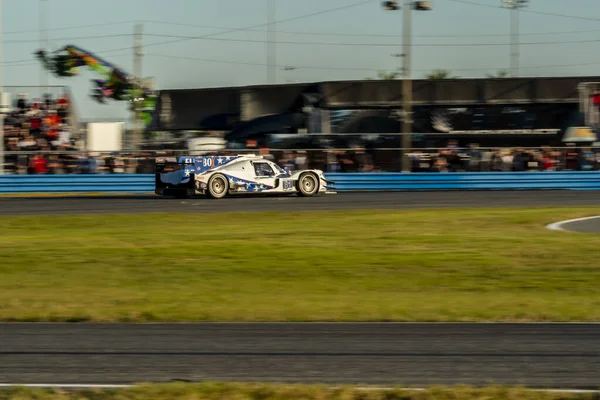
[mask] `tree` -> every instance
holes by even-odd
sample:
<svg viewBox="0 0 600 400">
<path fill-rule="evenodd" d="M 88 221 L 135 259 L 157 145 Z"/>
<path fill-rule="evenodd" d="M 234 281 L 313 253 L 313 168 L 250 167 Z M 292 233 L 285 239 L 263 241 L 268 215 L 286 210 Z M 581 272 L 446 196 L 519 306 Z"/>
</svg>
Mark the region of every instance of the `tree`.
<svg viewBox="0 0 600 400">
<path fill-rule="evenodd" d="M 509 76 L 509 72 L 505 70 L 500 70 L 493 74 L 487 74 L 485 75 L 489 78 L 508 78 Z"/>
<path fill-rule="evenodd" d="M 446 70 L 442 69 L 438 69 L 434 70 L 430 73 L 426 75 L 426 79 L 434 80 L 443 79 L 454 79 L 458 78 L 455 76 L 451 76 L 451 71 Z"/>
<path fill-rule="evenodd" d="M 378 72 L 377 77 L 376 79 L 383 80 L 392 80 L 398 78 L 399 74 L 398 72 L 389 72 L 382 71 Z M 372 80 L 376 78 L 367 77 L 366 80 Z"/>
</svg>

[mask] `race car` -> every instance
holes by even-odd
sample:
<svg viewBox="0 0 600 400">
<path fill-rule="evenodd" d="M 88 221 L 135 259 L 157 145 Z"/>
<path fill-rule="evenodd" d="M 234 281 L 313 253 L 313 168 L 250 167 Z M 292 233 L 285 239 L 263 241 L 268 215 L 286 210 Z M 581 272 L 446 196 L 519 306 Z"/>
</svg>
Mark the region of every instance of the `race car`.
<svg viewBox="0 0 600 400">
<path fill-rule="evenodd" d="M 174 196 L 178 198 L 185 198 L 197 195 L 205 195 L 210 198 L 217 199 L 236 194 L 295 194 L 305 197 L 314 196 L 320 193 L 330 193 L 333 183 L 325 178 L 323 171 L 316 169 L 304 170 L 292 172 L 261 156 L 253 155 L 239 155 L 235 156 L 211 156 L 158 158 L 156 162 L 155 183 L 155 194 L 162 196 Z"/>
</svg>

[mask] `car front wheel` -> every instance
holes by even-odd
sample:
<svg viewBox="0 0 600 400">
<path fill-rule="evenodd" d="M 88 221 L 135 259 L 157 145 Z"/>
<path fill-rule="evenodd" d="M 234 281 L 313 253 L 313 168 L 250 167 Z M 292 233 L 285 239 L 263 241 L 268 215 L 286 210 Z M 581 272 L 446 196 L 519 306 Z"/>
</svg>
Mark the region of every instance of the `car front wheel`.
<svg viewBox="0 0 600 400">
<path fill-rule="evenodd" d="M 298 194 L 304 197 L 308 197 L 316 195 L 319 191 L 320 185 L 320 181 L 319 177 L 315 174 L 311 172 L 308 172 L 301 175 L 298 180 Z"/>
</svg>

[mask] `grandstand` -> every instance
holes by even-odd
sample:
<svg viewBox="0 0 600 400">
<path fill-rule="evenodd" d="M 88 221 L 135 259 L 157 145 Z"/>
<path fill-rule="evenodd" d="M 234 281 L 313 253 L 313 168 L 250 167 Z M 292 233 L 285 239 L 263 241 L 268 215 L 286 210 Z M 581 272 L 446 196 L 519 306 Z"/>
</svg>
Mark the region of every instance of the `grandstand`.
<svg viewBox="0 0 600 400">
<path fill-rule="evenodd" d="M 5 116 L 4 123 L 4 149 L 5 153 L 4 170 L 5 174 L 14 174 L 39 173 L 46 171 L 59 156 L 51 156 L 41 155 L 35 153 L 58 151 L 62 153 L 61 157 L 67 157 L 68 153 L 77 150 L 76 143 L 80 135 L 80 119 L 69 88 L 64 86 L 36 87 L 9 86 L 4 88 L 12 102 L 10 110 Z M 17 152 L 27 152 L 27 154 L 14 154 Z"/>
</svg>

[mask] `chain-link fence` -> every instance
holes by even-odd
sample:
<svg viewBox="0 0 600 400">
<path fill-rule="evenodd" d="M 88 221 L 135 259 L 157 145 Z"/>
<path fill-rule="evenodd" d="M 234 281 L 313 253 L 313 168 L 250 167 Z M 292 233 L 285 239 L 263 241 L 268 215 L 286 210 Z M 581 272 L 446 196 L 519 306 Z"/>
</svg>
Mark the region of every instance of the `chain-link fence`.
<svg viewBox="0 0 600 400">
<path fill-rule="evenodd" d="M 412 172 L 477 172 L 542 171 L 587 171 L 600 170 L 600 148 L 585 147 L 497 148 L 483 148 L 472 146 L 465 148 L 450 147 L 440 148 L 414 149 L 406 153 L 411 160 Z M 156 157 L 190 155 L 186 150 L 96 153 L 58 150 L 60 151 L 7 152 L 5 156 L 5 174 L 61 174 L 108 173 L 112 174 L 127 173 L 154 173 L 154 161 Z M 277 149 L 233 150 L 204 154 L 230 156 L 241 154 L 258 154 L 293 170 L 313 168 L 331 172 L 400 172 L 402 148 L 388 149 L 341 148 L 324 150 L 320 149 L 301 149 L 297 150 Z"/>
</svg>

